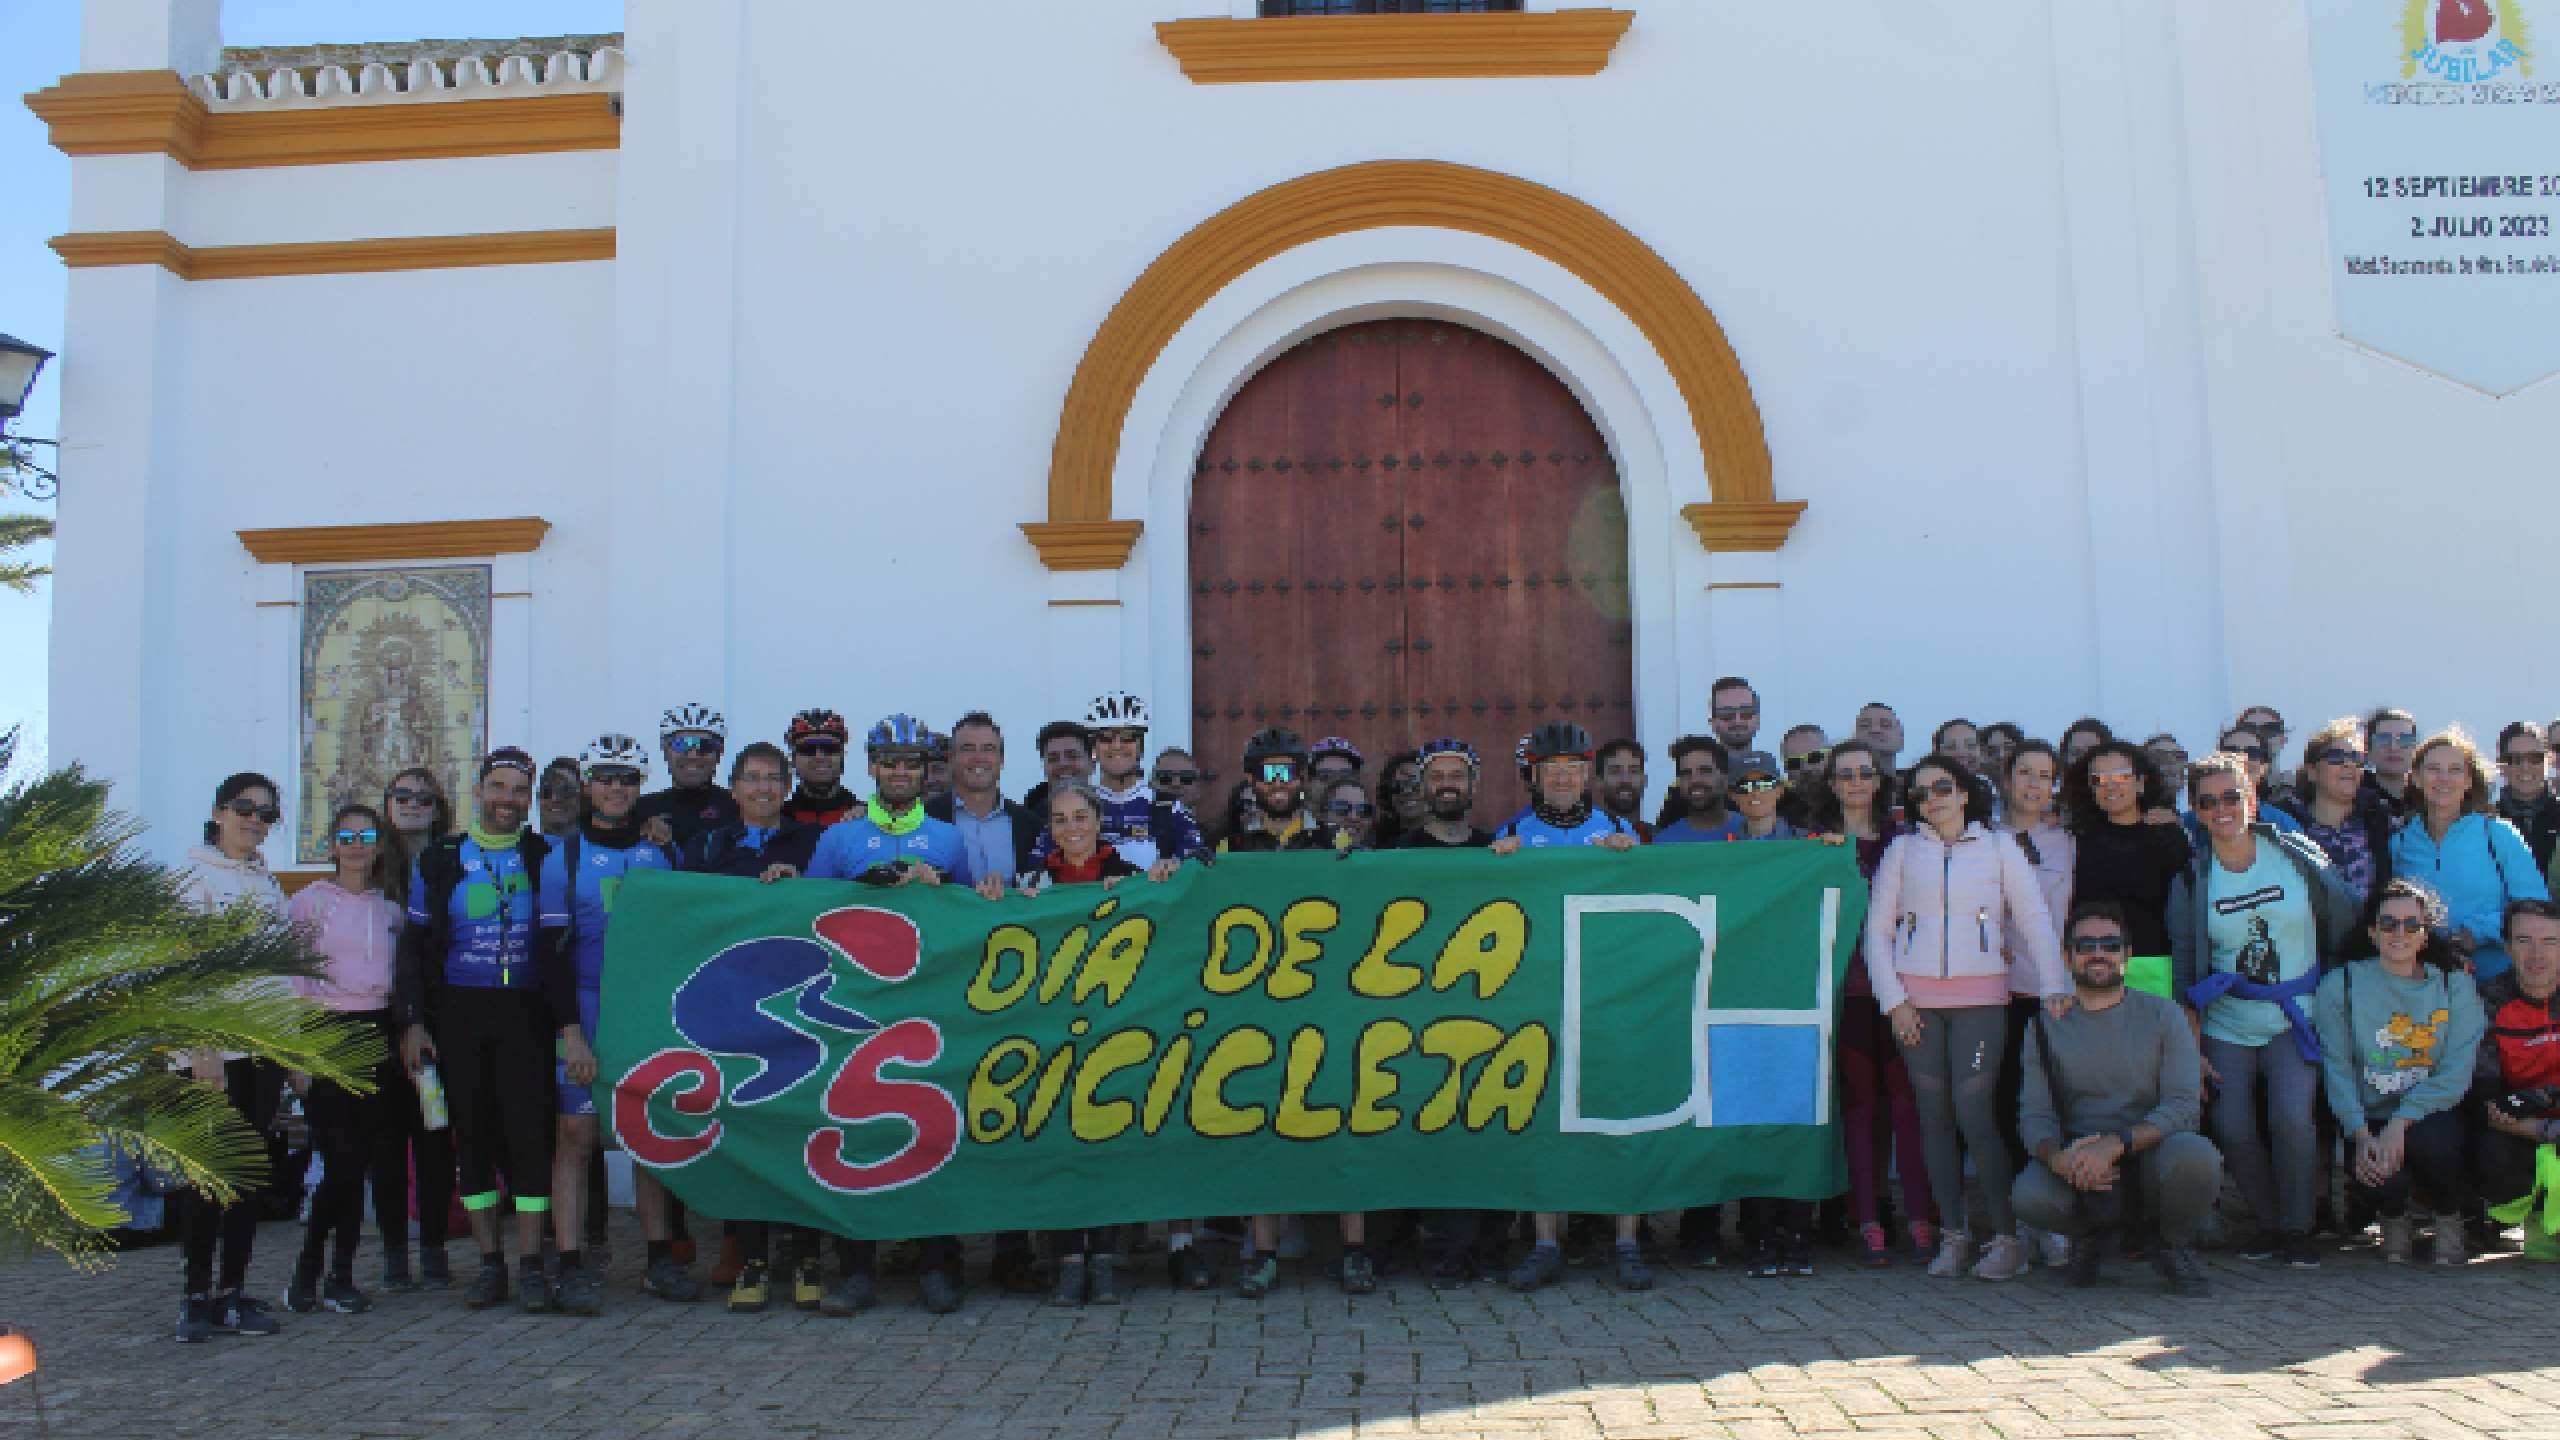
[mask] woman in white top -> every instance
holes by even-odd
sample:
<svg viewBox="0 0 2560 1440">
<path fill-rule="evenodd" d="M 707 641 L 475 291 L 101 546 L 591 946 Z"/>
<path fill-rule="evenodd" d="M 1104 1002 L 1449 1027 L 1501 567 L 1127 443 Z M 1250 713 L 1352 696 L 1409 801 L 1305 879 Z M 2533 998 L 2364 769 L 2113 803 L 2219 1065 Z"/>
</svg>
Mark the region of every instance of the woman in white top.
<svg viewBox="0 0 2560 1440">
<path fill-rule="evenodd" d="M 184 1291 L 176 1338 L 183 1342 L 203 1342 L 216 1331 L 246 1335 L 272 1335 L 281 1327 L 259 1302 L 242 1293 L 255 1237 L 262 1185 L 244 1186 L 230 1205 L 219 1205 L 200 1194 L 192 1198 L 183 1221 Z M 208 915 L 245 903 L 280 921 L 285 914 L 286 900 L 259 851 L 279 815 L 277 786 L 263 775 L 246 772 L 230 776 L 218 786 L 202 844 L 189 850 L 179 876 L 181 899 Z M 266 1135 L 278 1108 L 284 1074 L 273 1062 L 205 1049 L 185 1057 L 194 1080 L 223 1093 L 253 1133 Z M 218 1246 L 221 1260 L 217 1289 L 214 1262 Z"/>
</svg>

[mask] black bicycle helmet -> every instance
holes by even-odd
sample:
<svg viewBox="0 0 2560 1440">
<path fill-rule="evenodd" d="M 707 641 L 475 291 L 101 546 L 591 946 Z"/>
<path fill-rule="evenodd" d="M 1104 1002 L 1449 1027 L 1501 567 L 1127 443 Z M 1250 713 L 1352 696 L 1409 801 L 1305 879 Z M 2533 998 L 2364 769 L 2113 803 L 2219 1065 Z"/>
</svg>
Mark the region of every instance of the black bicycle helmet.
<svg viewBox="0 0 2560 1440">
<path fill-rule="evenodd" d="M 1264 760 L 1287 759 L 1305 763 L 1309 756 L 1304 740 L 1295 732 L 1285 728 L 1273 727 L 1258 731 L 1248 739 L 1243 758 L 1247 766 Z"/>
</svg>

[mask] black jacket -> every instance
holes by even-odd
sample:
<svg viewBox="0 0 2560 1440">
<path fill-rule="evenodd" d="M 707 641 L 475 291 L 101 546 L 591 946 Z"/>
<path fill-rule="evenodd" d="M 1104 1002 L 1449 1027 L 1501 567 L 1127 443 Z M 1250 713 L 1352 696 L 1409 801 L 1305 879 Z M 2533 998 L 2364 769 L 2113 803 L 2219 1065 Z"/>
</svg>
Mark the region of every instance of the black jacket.
<svg viewBox="0 0 2560 1440">
<path fill-rule="evenodd" d="M 756 878 L 771 864 L 787 864 L 804 873 L 825 827 L 796 821 L 785 815 L 760 850 L 745 847 L 746 825 L 736 821 L 701 833 L 684 850 L 681 867 L 688 872 Z"/>
</svg>

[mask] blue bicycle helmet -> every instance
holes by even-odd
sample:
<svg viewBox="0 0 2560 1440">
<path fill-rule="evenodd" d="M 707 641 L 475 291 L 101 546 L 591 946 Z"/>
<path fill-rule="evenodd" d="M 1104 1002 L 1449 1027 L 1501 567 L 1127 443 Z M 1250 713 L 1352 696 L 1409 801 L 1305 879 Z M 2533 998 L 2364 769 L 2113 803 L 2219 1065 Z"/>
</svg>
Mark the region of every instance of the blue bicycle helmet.
<svg viewBox="0 0 2560 1440">
<path fill-rule="evenodd" d="M 865 748 L 867 755 L 875 758 L 884 754 L 905 753 L 928 756 L 932 753 L 932 736 L 927 727 L 909 715 L 898 713 L 886 717 L 873 726 L 866 735 Z"/>
</svg>

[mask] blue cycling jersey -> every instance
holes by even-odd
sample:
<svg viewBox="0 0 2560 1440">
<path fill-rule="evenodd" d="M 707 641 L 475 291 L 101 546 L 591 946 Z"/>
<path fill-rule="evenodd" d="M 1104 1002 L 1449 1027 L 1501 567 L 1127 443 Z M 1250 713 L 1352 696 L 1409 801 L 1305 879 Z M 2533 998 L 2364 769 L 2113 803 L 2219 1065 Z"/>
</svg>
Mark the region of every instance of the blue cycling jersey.
<svg viewBox="0 0 2560 1440">
<path fill-rule="evenodd" d="M 1119 794 L 1097 784 L 1103 803 L 1099 838 L 1123 859 L 1144 870 L 1161 858 L 1191 859 L 1206 856 L 1210 851 L 1192 815 L 1180 801 L 1158 799 L 1148 784 L 1140 783 Z M 1052 844 L 1045 827 L 1031 854 L 1034 868 L 1044 865 Z"/>
<path fill-rule="evenodd" d="M 1579 824 L 1569 828 L 1556 826 L 1538 817 L 1533 810 L 1516 817 L 1500 828 L 1495 838 L 1515 837 L 1528 847 L 1595 844 L 1613 834 L 1633 835 L 1632 829 L 1624 822 L 1595 807 L 1589 816 Z"/>
<path fill-rule="evenodd" d="M 535 888 L 518 847 L 485 851 L 477 841 L 466 836 L 459 844 L 461 874 L 447 904 L 447 949 L 442 980 L 446 986 L 534 990 L 541 984 L 532 956 L 536 914 Z M 413 866 L 408 907 L 410 923 L 425 927 L 435 918 L 426 911 L 428 888 L 420 867 Z"/>
<path fill-rule="evenodd" d="M 915 829 L 902 834 L 891 834 L 870 819 L 867 811 L 859 810 L 826 829 L 805 872 L 809 878 L 855 879 L 869 869 L 904 859 L 931 864 L 947 878 L 962 872 L 966 863 L 965 846 L 955 826 L 923 816 Z"/>
<path fill-rule="evenodd" d="M 635 871 L 677 869 L 672 851 L 634 837 L 627 848 L 601 843 L 593 834 L 555 843 L 543 863 L 539 883 L 539 926 L 548 929 L 573 927 L 573 957 L 582 1006 L 599 991 L 607 929 L 617 893 L 625 877 Z M 566 872 L 574 848 L 577 874 L 573 877 Z M 591 1027 L 596 1017 L 583 1017 Z"/>
</svg>

